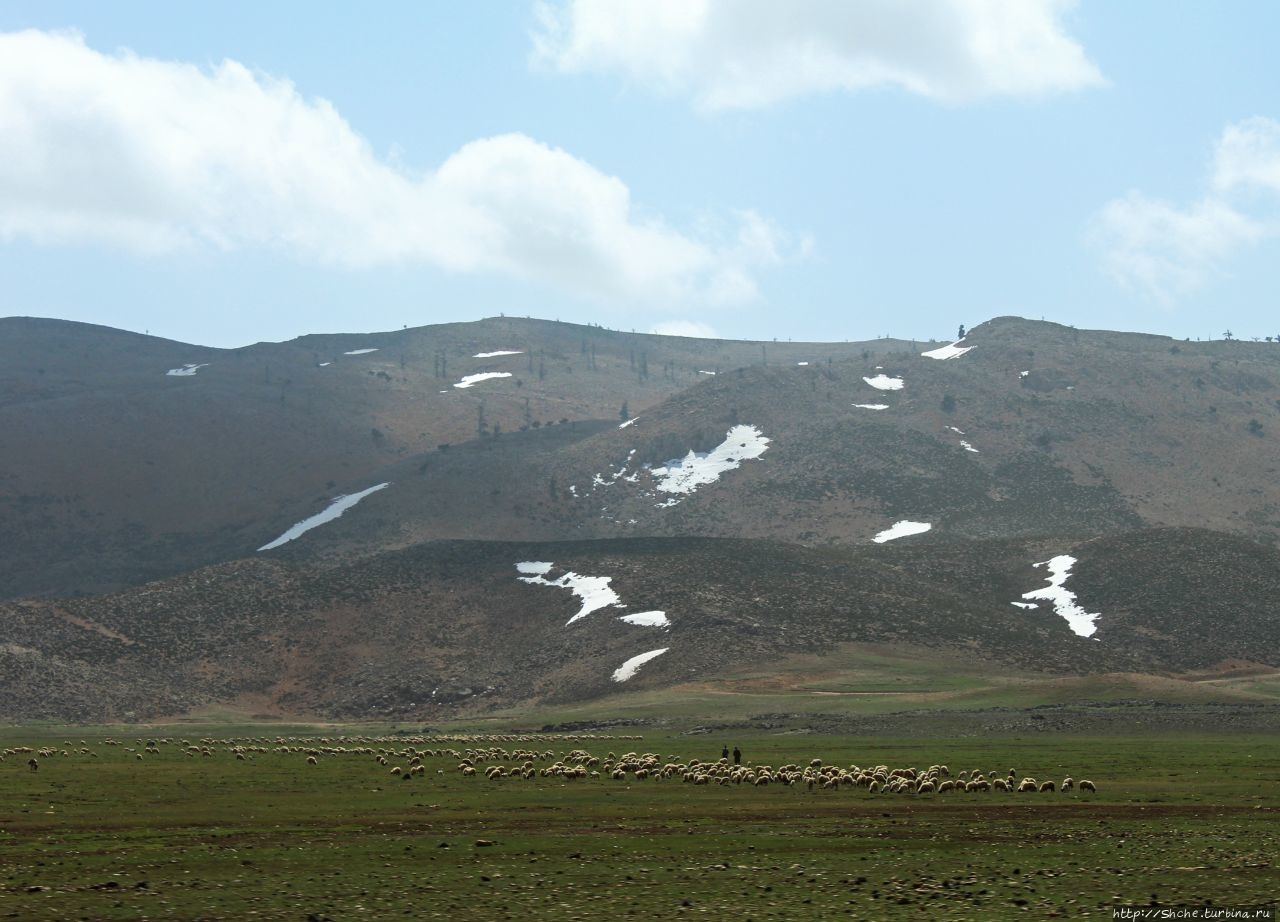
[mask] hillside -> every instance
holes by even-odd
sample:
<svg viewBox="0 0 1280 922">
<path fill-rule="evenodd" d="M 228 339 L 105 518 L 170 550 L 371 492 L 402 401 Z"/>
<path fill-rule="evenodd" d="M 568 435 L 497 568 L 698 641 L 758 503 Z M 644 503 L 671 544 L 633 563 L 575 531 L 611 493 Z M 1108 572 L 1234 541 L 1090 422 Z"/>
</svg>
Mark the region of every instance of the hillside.
<svg viewBox="0 0 1280 922">
<path fill-rule="evenodd" d="M 1166 692 L 1194 671 L 1280 667 L 1280 636 L 1272 603 L 1280 586 L 1280 495 L 1274 439 L 1280 436 L 1280 348 L 1273 343 L 1184 342 L 998 317 L 957 343 L 757 343 L 661 337 L 507 317 L 362 336 L 314 336 L 234 350 L 208 349 L 81 324 L 13 318 L 0 320 L 0 429 L 9 435 L 0 483 L 0 530 L 12 537 L 0 562 L 0 713 L 17 718 L 119 719 L 170 715 L 216 706 L 265 715 L 448 717 L 721 681 L 795 656 L 823 658 L 850 644 L 909 645 L 965 657 L 980 674 L 1164 676 Z M 600 603 L 568 624 L 587 598 Z"/>
</svg>

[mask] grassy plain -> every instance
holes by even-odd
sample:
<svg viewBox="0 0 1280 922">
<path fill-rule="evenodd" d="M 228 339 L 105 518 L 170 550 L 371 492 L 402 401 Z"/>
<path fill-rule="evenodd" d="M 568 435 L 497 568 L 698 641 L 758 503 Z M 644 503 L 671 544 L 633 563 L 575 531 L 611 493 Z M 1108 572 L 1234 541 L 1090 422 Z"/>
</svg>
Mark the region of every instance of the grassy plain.
<svg viewBox="0 0 1280 922">
<path fill-rule="evenodd" d="M 605 733 L 493 743 L 429 742 L 400 735 L 340 744 L 390 750 L 486 747 L 657 753 L 662 758 L 715 760 L 726 743 L 756 763 L 823 762 L 991 770 L 1060 781 L 1065 774 L 1094 780 L 1098 793 L 873 795 L 860 788 L 701 786 L 670 780 L 463 777 L 456 757 L 427 757 L 425 773 L 403 782 L 370 754 L 322 754 L 312 766 L 303 751 L 276 752 L 277 740 L 314 748 L 386 729 L 219 725 L 140 728 L 0 728 L 3 747 L 57 748 L 30 772 L 26 753 L 10 753 L 0 767 L 0 918 L 35 919 L 569 919 L 698 917 L 716 919 L 992 919 L 1090 916 L 1109 919 L 1111 905 L 1252 904 L 1273 900 L 1280 889 L 1274 849 L 1280 825 L 1280 740 L 1263 735 L 900 739 L 734 731 L 735 735 L 645 731 L 642 738 L 606 738 Z M 237 760 L 227 741 L 265 748 Z M 186 755 L 181 740 L 210 749 L 211 755 Z"/>
</svg>

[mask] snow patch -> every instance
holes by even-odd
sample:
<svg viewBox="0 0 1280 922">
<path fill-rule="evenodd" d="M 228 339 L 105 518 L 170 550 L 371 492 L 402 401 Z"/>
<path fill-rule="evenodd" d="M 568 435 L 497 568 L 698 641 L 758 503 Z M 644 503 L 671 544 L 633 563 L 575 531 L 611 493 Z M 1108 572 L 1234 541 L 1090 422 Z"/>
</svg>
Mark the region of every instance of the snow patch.
<svg viewBox="0 0 1280 922">
<path fill-rule="evenodd" d="M 635 417 L 619 424 L 618 428 L 623 429 L 628 427 L 634 424 L 640 417 Z"/>
<path fill-rule="evenodd" d="M 864 377 L 863 379 L 868 385 L 881 390 L 899 390 L 903 388 L 904 384 L 903 379 L 892 377 L 884 374 L 880 374 L 873 377 Z"/>
<path fill-rule="evenodd" d="M 974 453 L 980 453 L 979 450 L 972 446 L 972 444 L 965 440 L 960 440 L 959 444 L 967 451 Z"/>
<path fill-rule="evenodd" d="M 545 574 L 550 571 L 551 566 L 548 562 L 546 569 L 531 575 L 519 577 L 522 582 L 568 589 L 581 600 L 580 610 L 566 622 L 566 626 L 600 609 L 608 607 L 623 607 L 618 596 L 610 586 L 612 577 L 592 576 L 579 575 L 571 571 L 554 580 L 545 579 Z M 528 562 L 540 566 L 543 562 Z"/>
<path fill-rule="evenodd" d="M 718 372 L 706 370 L 699 370 L 699 374 L 715 376 Z"/>
<path fill-rule="evenodd" d="M 975 347 L 960 347 L 959 344 L 965 340 L 961 339 L 949 345 L 921 353 L 921 357 L 928 357 L 933 359 L 942 360 L 952 359 L 963 355 Z"/>
<path fill-rule="evenodd" d="M 185 365 L 180 368 L 171 369 L 166 372 L 166 376 L 194 376 L 200 368 L 207 367 L 209 363 L 205 363 L 199 364 L 191 363 Z"/>
<path fill-rule="evenodd" d="M 1088 613 L 1077 604 L 1075 594 L 1063 587 L 1077 559 L 1068 555 L 1058 555 L 1047 561 L 1033 564 L 1037 567 L 1047 567 L 1049 572 L 1049 586 L 1021 595 L 1023 599 L 1042 599 L 1053 603 L 1055 613 L 1066 619 L 1073 632 L 1080 636 L 1088 637 L 1094 634 L 1096 630 L 1095 620 L 1101 613 Z"/>
<path fill-rule="evenodd" d="M 379 351 L 379 349 L 375 347 L 376 348 L 366 348 L 349 351 L 342 353 L 345 355 L 360 355 L 367 354 Z"/>
<path fill-rule="evenodd" d="M 802 362 L 797 362 L 797 366 L 808 366 L 810 362 L 804 361 L 800 361 Z"/>
<path fill-rule="evenodd" d="M 669 648 L 662 648 L 638 655 L 627 660 L 613 673 L 612 678 L 614 682 L 624 682 L 633 677 L 641 666 L 653 659 L 667 652 Z"/>
<path fill-rule="evenodd" d="M 1012 602 L 1011 604 L 1019 608 L 1032 610 L 1040 608 L 1039 607 L 1038 603 L 1016 602 Z"/>
<path fill-rule="evenodd" d="M 947 426 L 947 429 L 961 435 L 965 435 L 965 432 L 953 426 Z"/>
<path fill-rule="evenodd" d="M 517 562 L 516 567 L 518 571 L 525 574 L 540 575 L 544 575 L 550 571 L 553 566 L 553 562 L 538 561 Z"/>
<path fill-rule="evenodd" d="M 484 372 L 465 376 L 458 382 L 452 386 L 456 388 L 468 388 L 480 382 L 491 379 L 511 377 L 512 373 L 502 372 Z"/>
<path fill-rule="evenodd" d="M 884 410 L 889 408 L 889 405 L 883 404 L 853 404 L 854 407 L 859 408 L 863 408 L 873 410 Z"/>
<path fill-rule="evenodd" d="M 1019 373 L 1019 377 L 1025 378 L 1026 377 L 1030 374 L 1030 370 L 1024 370 Z"/>
<path fill-rule="evenodd" d="M 390 485 L 384 482 L 357 493 L 335 497 L 326 509 L 292 526 L 275 540 L 259 548 L 259 552 L 273 549 L 295 539 L 306 532 L 320 525 L 337 519 L 367 496 Z"/>
<path fill-rule="evenodd" d="M 619 620 L 635 625 L 651 627 L 669 628 L 670 623 L 663 611 L 656 610 L 621 616 Z"/>
<path fill-rule="evenodd" d="M 331 365 L 333 363 L 329 362 L 320 362 L 322 363 L 318 363 L 318 367 L 326 367 Z"/>
<path fill-rule="evenodd" d="M 767 450 L 770 440 L 762 435 L 759 429 L 750 425 L 737 425 L 728 430 L 724 441 L 710 452 L 701 455 L 691 450 L 683 459 L 673 459 L 664 466 L 652 469 L 652 473 L 658 480 L 657 489 L 666 493 L 692 493 L 700 486 L 716 482 L 723 473 L 739 468 L 741 461 L 757 459 Z"/>
<path fill-rule="evenodd" d="M 477 353 L 472 357 L 477 358 L 488 358 L 523 354 L 523 351 L 503 350 L 497 350 L 499 351 Z"/>
<path fill-rule="evenodd" d="M 900 520 L 888 529 L 877 534 L 873 540 L 877 543 L 882 543 L 904 537 L 929 531 L 932 527 L 931 523 L 914 522 L 907 520 Z"/>
</svg>

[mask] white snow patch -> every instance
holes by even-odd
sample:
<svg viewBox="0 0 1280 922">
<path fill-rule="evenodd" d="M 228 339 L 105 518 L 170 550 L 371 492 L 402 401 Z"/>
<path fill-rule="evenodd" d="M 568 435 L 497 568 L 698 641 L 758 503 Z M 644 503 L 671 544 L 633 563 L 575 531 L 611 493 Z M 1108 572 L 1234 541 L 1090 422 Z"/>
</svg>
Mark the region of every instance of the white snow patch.
<svg viewBox="0 0 1280 922">
<path fill-rule="evenodd" d="M 640 417 L 635 417 L 619 424 L 618 428 L 621 429 L 626 428 L 634 424 Z"/>
<path fill-rule="evenodd" d="M 326 509 L 292 526 L 275 540 L 259 548 L 258 552 L 273 549 L 293 540 L 308 531 L 320 525 L 337 519 L 367 496 L 388 486 L 389 483 L 384 482 L 357 493 L 339 496 L 333 499 Z"/>
<path fill-rule="evenodd" d="M 1031 371 L 1027 370 L 1026 370 L 1019 372 L 1019 377 L 1025 377 L 1029 375 Z"/>
<path fill-rule="evenodd" d="M 171 369 L 166 372 L 166 376 L 194 376 L 197 372 L 199 368 L 206 367 L 210 363 L 197 364 L 191 363 L 185 365 L 180 368 Z"/>
<path fill-rule="evenodd" d="M 566 622 L 567 626 L 597 610 L 607 607 L 623 607 L 617 594 L 609 587 L 612 577 L 592 576 L 585 576 L 570 572 L 554 580 L 545 580 L 545 575 L 550 569 L 549 563 L 547 569 L 535 574 L 519 577 L 522 582 L 568 589 L 581 600 L 580 610 Z M 536 562 L 540 567 L 543 562 Z"/>
<path fill-rule="evenodd" d="M 568 490 L 570 494 L 576 498 L 578 496 L 577 491 L 576 485 L 569 485 Z"/>
<path fill-rule="evenodd" d="M 1047 567 L 1049 572 L 1049 586 L 1023 594 L 1022 599 L 1042 599 L 1052 603 L 1057 614 L 1066 619 L 1073 632 L 1080 636 L 1088 637 L 1096 632 L 1095 620 L 1101 613 L 1086 613 L 1076 602 L 1075 594 L 1065 589 L 1063 585 L 1069 576 L 1076 559 L 1068 555 L 1058 555 L 1047 561 L 1033 564 L 1037 567 Z"/>
<path fill-rule="evenodd" d="M 1033 610 L 1039 608 L 1038 603 L 1012 602 L 1011 604 L 1019 608 Z"/>
<path fill-rule="evenodd" d="M 882 543 L 904 537 L 929 531 L 932 527 L 931 523 L 914 522 L 907 520 L 900 520 L 888 529 L 877 534 L 873 540 L 877 543 Z"/>
<path fill-rule="evenodd" d="M 922 357 L 928 357 L 933 359 L 942 360 L 952 359 L 963 355 L 975 347 L 960 347 L 959 344 L 965 340 L 961 339 L 952 344 L 921 353 Z"/>
<path fill-rule="evenodd" d="M 538 561 L 517 562 L 516 567 L 518 571 L 525 574 L 544 575 L 550 571 L 553 566 L 553 562 Z"/>
<path fill-rule="evenodd" d="M 810 362 L 804 361 L 800 361 L 802 362 L 797 362 L 797 366 L 808 366 Z"/>
<path fill-rule="evenodd" d="M 664 611 L 657 610 L 620 616 L 621 621 L 641 626 L 667 628 L 671 625 Z"/>
<path fill-rule="evenodd" d="M 743 460 L 757 459 L 767 450 L 770 440 L 762 435 L 759 429 L 750 425 L 737 425 L 728 430 L 724 441 L 709 453 L 699 454 L 691 450 L 683 459 L 673 459 L 664 466 L 652 469 L 652 474 L 658 479 L 657 490 L 668 493 L 692 493 L 700 486 L 716 482 L 723 473 L 738 468 Z"/>
<path fill-rule="evenodd" d="M 854 407 L 859 408 L 863 408 L 873 410 L 884 410 L 889 408 L 889 405 L 883 404 L 853 404 Z"/>
<path fill-rule="evenodd" d="M 512 373 L 502 372 L 484 372 L 465 376 L 458 382 L 452 386 L 456 388 L 468 388 L 482 381 L 491 379 L 500 378 L 511 377 Z"/>
<path fill-rule="evenodd" d="M 947 429 L 961 435 L 965 435 L 965 433 L 961 430 L 956 427 L 952 426 L 947 426 Z"/>
<path fill-rule="evenodd" d="M 972 444 L 965 440 L 960 440 L 959 444 L 967 451 L 974 453 L 980 453 L 979 450 L 972 446 Z"/>
<path fill-rule="evenodd" d="M 366 348 L 349 351 L 342 353 L 345 355 L 360 355 L 367 354 L 379 351 L 379 349 L 375 347 L 376 348 Z"/>
<path fill-rule="evenodd" d="M 715 376 L 718 373 L 714 371 L 704 370 L 699 370 L 699 374 Z"/>
<path fill-rule="evenodd" d="M 863 379 L 868 385 L 881 390 L 899 390 L 903 388 L 904 384 L 903 379 L 891 377 L 884 374 L 879 374 L 872 378 L 864 377 Z"/>
<path fill-rule="evenodd" d="M 669 508 L 679 504 L 680 500 L 676 498 L 672 498 L 663 502 L 655 504 L 655 508 Z"/>
<path fill-rule="evenodd" d="M 321 362 L 323 363 L 319 363 L 318 367 L 326 367 L 331 365 L 333 363 L 329 362 Z"/>
<path fill-rule="evenodd" d="M 624 682 L 633 677 L 641 666 L 653 659 L 667 652 L 669 648 L 662 648 L 638 655 L 627 660 L 612 674 L 612 679 L 617 682 Z"/>
<path fill-rule="evenodd" d="M 474 358 L 488 358 L 523 354 L 523 351 L 503 350 L 498 350 L 498 351 L 478 353 L 474 355 Z"/>
</svg>

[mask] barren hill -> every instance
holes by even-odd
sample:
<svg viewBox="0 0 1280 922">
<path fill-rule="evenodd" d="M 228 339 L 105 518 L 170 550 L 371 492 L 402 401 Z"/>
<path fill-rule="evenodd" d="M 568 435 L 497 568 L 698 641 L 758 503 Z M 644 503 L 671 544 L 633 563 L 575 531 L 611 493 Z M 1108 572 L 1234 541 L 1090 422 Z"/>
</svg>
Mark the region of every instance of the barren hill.
<svg viewBox="0 0 1280 922">
<path fill-rule="evenodd" d="M 1273 599 L 1279 586 L 1280 345 L 1237 342 L 1192 343 L 998 317 L 956 343 L 760 343 L 679 339 L 501 316 L 476 322 L 215 350 L 73 323 L 0 319 L 0 532 L 10 537 L 0 562 L 0 714 L 85 719 L 166 714 L 219 704 L 270 714 L 438 716 L 508 706 L 593 699 L 619 689 L 664 687 L 850 643 L 908 643 L 969 653 L 996 670 L 1178 674 L 1228 661 L 1280 666 Z"/>
</svg>

